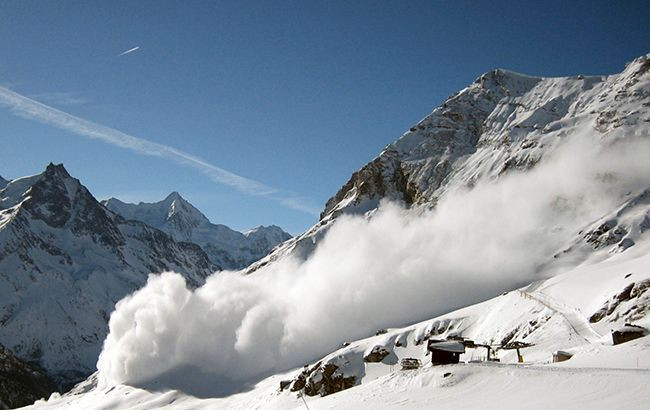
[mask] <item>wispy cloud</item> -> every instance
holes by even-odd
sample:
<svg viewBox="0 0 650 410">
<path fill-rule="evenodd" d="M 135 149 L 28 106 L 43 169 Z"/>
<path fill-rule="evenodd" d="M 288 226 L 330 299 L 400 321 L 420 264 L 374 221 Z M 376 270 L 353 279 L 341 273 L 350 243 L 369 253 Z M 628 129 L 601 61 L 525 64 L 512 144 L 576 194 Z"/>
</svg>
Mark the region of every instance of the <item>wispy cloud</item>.
<svg viewBox="0 0 650 410">
<path fill-rule="evenodd" d="M 136 51 L 140 49 L 140 47 L 138 46 L 136 46 L 121 53 L 116 56 L 119 57 L 120 57 L 125 55 Z"/>
<path fill-rule="evenodd" d="M 319 210 L 309 204 L 302 198 L 294 194 L 277 189 L 256 181 L 231 172 L 208 162 L 201 158 L 175 148 L 130 135 L 117 130 L 67 113 L 15 92 L 7 88 L 0 86 L 0 105 L 6 106 L 16 115 L 65 130 L 89 139 L 94 139 L 145 155 L 169 159 L 179 164 L 191 167 L 203 173 L 215 182 L 232 187 L 243 193 L 250 195 L 265 197 L 280 203 L 286 207 L 313 215 L 318 215 Z"/>
<path fill-rule="evenodd" d="M 33 94 L 28 97 L 38 100 L 46 101 L 54 104 L 65 105 L 74 105 L 83 104 L 87 102 L 86 100 L 73 93 L 67 92 L 49 92 L 43 93 Z"/>
</svg>

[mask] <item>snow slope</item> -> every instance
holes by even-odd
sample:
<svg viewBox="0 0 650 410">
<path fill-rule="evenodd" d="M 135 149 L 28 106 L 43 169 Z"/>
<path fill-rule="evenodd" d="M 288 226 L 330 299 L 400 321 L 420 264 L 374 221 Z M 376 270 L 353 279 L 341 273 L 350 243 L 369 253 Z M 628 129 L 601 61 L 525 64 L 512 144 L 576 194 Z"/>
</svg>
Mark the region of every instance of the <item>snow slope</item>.
<svg viewBox="0 0 650 410">
<path fill-rule="evenodd" d="M 69 175 L 62 165 L 50 164 L 42 174 L 12 180 L 0 193 L 0 342 L 22 360 L 38 363 L 60 386 L 83 379 L 94 371 L 97 358 L 107 331 L 108 318 L 118 300 L 142 286 L 150 273 L 171 270 L 181 272 L 194 287 L 200 285 L 206 276 L 216 269 L 197 245 L 175 241 L 161 231 L 136 221 L 129 221 L 109 211 L 96 201 L 84 186 Z"/>
<path fill-rule="evenodd" d="M 404 328 L 390 329 L 380 334 L 356 341 L 305 367 L 264 379 L 253 386 L 228 396 L 200 399 L 179 391 L 149 391 L 122 385 L 99 389 L 94 378 L 62 397 L 54 396 L 49 401 L 36 403 L 34 408 L 159 408 L 179 409 L 202 408 L 304 408 L 304 403 L 291 384 L 281 391 L 279 382 L 286 380 L 294 383 L 305 370 L 314 369 L 306 380 L 308 386 L 322 381 L 321 369 L 327 364 L 338 366 L 336 372 L 344 377 L 356 376 L 355 387 L 322 397 L 303 395 L 310 409 L 345 408 L 515 408 L 607 408 L 613 407 L 645 408 L 649 398 L 647 386 L 650 381 L 650 336 L 612 347 L 609 330 L 630 321 L 650 328 L 650 292 L 647 288 L 619 307 L 619 312 L 591 325 L 588 318 L 629 284 L 650 283 L 650 247 L 646 244 L 633 253 L 614 255 L 609 261 L 582 265 L 550 279 L 510 292 L 476 305 L 471 306 Z M 461 360 L 470 363 L 431 367 L 425 346 L 427 338 L 443 339 L 452 335 L 468 338 L 478 343 L 498 346 L 514 341 L 530 343 L 534 346 L 521 350 L 526 363 L 518 364 L 515 350 L 496 350 L 501 363 L 472 361 L 485 359 L 485 348 L 468 348 Z M 420 359 L 425 365 L 419 370 L 400 370 L 399 360 L 407 357 Z M 380 346 L 391 353 L 380 362 L 364 362 L 363 357 Z M 559 349 L 574 353 L 569 361 L 550 364 L 552 353 Z M 644 307 L 640 317 L 626 312 L 631 304 Z"/>
<path fill-rule="evenodd" d="M 160 202 L 132 204 L 122 202 L 115 198 L 111 198 L 102 202 L 108 209 L 130 220 L 137 220 L 164 231 L 177 241 L 193 242 L 201 246 L 208 255 L 212 262 L 224 269 L 232 270 L 244 268 L 254 262 L 265 256 L 277 245 L 292 237 L 277 226 L 260 226 L 244 233 L 233 230 L 226 226 L 212 223 L 197 209 L 177 193 L 173 192 Z"/>
</svg>

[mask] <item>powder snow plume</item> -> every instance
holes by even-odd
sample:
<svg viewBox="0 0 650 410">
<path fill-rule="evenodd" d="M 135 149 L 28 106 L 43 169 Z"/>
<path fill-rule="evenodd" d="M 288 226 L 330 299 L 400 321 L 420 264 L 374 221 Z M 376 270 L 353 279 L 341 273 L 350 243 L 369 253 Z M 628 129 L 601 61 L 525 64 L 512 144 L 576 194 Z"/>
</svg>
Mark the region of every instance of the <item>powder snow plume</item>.
<svg viewBox="0 0 650 410">
<path fill-rule="evenodd" d="M 100 383 L 106 386 L 121 383 L 146 387 L 156 386 L 183 389 L 192 386 L 194 394 L 218 394 L 229 386 L 252 382 L 269 373 L 296 367 L 335 350 L 342 342 L 370 335 L 380 328 L 410 323 L 494 296 L 504 290 L 523 285 L 549 274 L 541 268 L 564 243 L 577 235 L 579 229 L 619 204 L 627 193 L 650 187 L 650 142 L 641 136 L 610 140 L 593 135 L 572 136 L 529 171 L 509 173 L 496 181 L 482 180 L 470 190 L 461 188 L 448 192 L 432 211 L 408 211 L 393 203 L 383 203 L 370 219 L 358 216 L 341 216 L 306 261 L 287 259 L 271 264 L 249 276 L 229 271 L 210 276 L 205 285 L 193 291 L 188 289 L 182 277 L 174 273 L 151 275 L 145 287 L 119 302 L 110 320 L 110 331 L 99 359 Z"/>
</svg>

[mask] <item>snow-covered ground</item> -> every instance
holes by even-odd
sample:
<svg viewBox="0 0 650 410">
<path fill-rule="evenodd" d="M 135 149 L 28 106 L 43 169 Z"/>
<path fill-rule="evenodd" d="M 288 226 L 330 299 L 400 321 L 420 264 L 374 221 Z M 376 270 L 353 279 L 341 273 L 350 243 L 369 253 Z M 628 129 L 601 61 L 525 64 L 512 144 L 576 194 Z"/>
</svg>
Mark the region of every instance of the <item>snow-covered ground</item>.
<svg viewBox="0 0 650 410">
<path fill-rule="evenodd" d="M 492 299 L 405 328 L 389 329 L 384 333 L 353 342 L 318 361 L 337 365 L 343 376 L 357 376 L 356 386 L 324 397 L 307 395 L 280 388 L 280 381 L 294 380 L 303 368 L 265 378 L 254 385 L 222 396 L 198 398 L 178 390 L 149 391 L 123 385 L 98 388 L 95 377 L 63 397 L 53 396 L 48 402 L 40 401 L 33 406 L 38 409 L 52 408 L 139 409 L 162 408 L 178 409 L 215 408 L 244 409 L 263 408 L 312 409 L 353 408 L 540 408 L 647 408 L 650 395 L 650 335 L 613 347 L 610 332 L 628 321 L 649 327 L 650 292 L 642 292 L 621 304 L 598 322 L 590 323 L 588 318 L 629 285 L 650 281 L 650 254 L 646 245 L 632 252 L 614 255 L 607 260 L 593 264 L 587 263 L 547 280 L 509 292 Z M 443 339 L 452 335 L 465 337 L 478 343 L 496 346 L 515 341 L 534 344 L 522 350 L 525 363 L 517 363 L 515 350 L 496 350 L 501 363 L 485 362 L 485 348 L 468 348 L 458 365 L 432 366 L 424 342 L 425 337 Z M 378 345 L 391 352 L 381 363 L 367 363 L 362 359 Z M 425 365 L 418 370 L 400 370 L 399 360 L 407 357 L 420 359 Z M 574 355 L 563 363 L 552 363 L 552 352 L 562 349 Z M 625 313 L 632 305 L 643 306 L 644 315 L 638 320 L 631 320 Z"/>
</svg>

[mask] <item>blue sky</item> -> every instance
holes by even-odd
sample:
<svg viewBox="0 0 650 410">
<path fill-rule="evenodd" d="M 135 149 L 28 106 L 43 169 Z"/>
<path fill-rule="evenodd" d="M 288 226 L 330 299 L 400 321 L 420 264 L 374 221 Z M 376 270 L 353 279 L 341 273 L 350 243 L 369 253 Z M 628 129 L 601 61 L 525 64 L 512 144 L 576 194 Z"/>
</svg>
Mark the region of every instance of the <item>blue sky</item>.
<svg viewBox="0 0 650 410">
<path fill-rule="evenodd" d="M 261 224 L 278 224 L 295 235 L 314 223 L 326 200 L 344 184 L 349 176 L 450 95 L 490 69 L 501 67 L 533 75 L 554 76 L 619 72 L 627 61 L 650 51 L 650 1 L 531 2 L 307 1 L 273 2 L 241 1 L 187 2 L 151 1 L 7 1 L 0 2 L 0 86 L 73 116 L 172 149 L 155 156 L 117 146 L 39 121 L 0 103 L 0 176 L 11 178 L 40 172 L 48 162 L 61 162 L 100 199 L 112 196 L 131 202 L 159 200 L 176 189 L 214 221 L 240 230 Z M 244 178 L 239 180 L 201 166 L 197 160 Z M 118 57 L 119 53 L 137 46 L 137 51 Z"/>
</svg>

